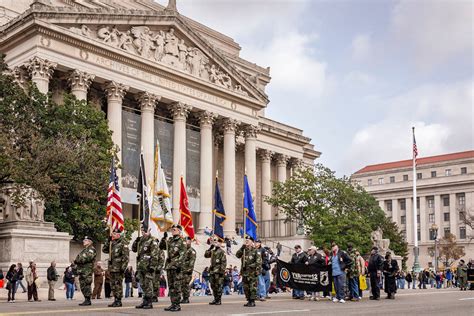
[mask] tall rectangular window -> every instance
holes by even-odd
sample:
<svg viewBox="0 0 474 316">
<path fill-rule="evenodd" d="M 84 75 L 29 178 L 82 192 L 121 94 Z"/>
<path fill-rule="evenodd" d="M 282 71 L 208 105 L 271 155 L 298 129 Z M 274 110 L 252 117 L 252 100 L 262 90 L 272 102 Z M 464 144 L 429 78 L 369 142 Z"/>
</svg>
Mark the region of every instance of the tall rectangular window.
<svg viewBox="0 0 474 316">
<path fill-rule="evenodd" d="M 434 178 L 435 178 L 437 174 L 436 171 L 431 171 L 431 177 Z"/>
<path fill-rule="evenodd" d="M 467 174 L 467 167 L 462 167 L 461 170 L 461 174 Z"/>
<path fill-rule="evenodd" d="M 395 176 L 391 176 L 390 179 L 390 183 L 395 183 Z"/>
<path fill-rule="evenodd" d="M 460 227 L 459 230 L 459 238 L 462 239 L 466 239 L 466 227 Z"/>
<path fill-rule="evenodd" d="M 445 227 L 444 230 L 444 237 L 445 237 L 449 236 L 447 235 L 450 234 L 450 228 L 449 227 Z"/>
<path fill-rule="evenodd" d="M 434 223 L 435 221 L 435 214 L 431 213 L 430 212 L 428 219 L 429 217 L 429 223 Z"/>
<path fill-rule="evenodd" d="M 428 198 L 427 199 L 427 204 L 429 209 L 433 209 L 434 207 L 434 198 L 432 197 Z"/>
<path fill-rule="evenodd" d="M 459 212 L 459 220 L 461 221 L 465 221 L 465 216 L 466 216 L 464 211 L 460 211 L 462 212 Z"/>
<path fill-rule="evenodd" d="M 406 210 L 406 201 L 405 199 L 401 199 L 400 201 L 399 199 L 400 210 Z"/>
<path fill-rule="evenodd" d="M 393 201 L 389 200 L 385 202 L 387 203 L 386 204 L 387 212 L 392 212 L 392 205 L 393 207 L 392 202 Z"/>
<path fill-rule="evenodd" d="M 422 173 L 417 173 L 417 178 L 418 180 L 422 179 Z"/>
<path fill-rule="evenodd" d="M 450 201 L 449 196 L 444 196 L 443 199 L 443 206 L 448 206 L 450 205 Z"/>
<path fill-rule="evenodd" d="M 458 194 L 458 205 L 461 206 L 465 206 L 465 195 L 463 192 L 462 194 Z"/>
<path fill-rule="evenodd" d="M 369 187 L 370 186 L 372 185 L 372 179 L 368 179 L 367 181 L 369 182 L 367 182 Z"/>
<path fill-rule="evenodd" d="M 444 220 L 445 222 L 449 222 L 450 220 L 450 213 L 447 212 L 443 214 L 444 216 Z"/>
<path fill-rule="evenodd" d="M 431 229 L 429 231 L 429 240 L 435 240 L 436 234 L 435 230 Z"/>
<path fill-rule="evenodd" d="M 403 181 L 408 181 L 408 175 L 403 175 Z"/>
<path fill-rule="evenodd" d="M 417 209 L 421 208 L 420 207 L 420 197 L 417 197 Z"/>
<path fill-rule="evenodd" d="M 384 178 L 378 178 L 378 184 L 384 184 Z"/>
<path fill-rule="evenodd" d="M 406 224 L 406 216 L 404 215 L 403 214 L 400 218 L 400 224 Z"/>
<path fill-rule="evenodd" d="M 417 230 L 417 238 L 419 242 L 421 239 L 421 231 L 419 230 Z"/>
<path fill-rule="evenodd" d="M 445 169 L 445 176 L 451 176 L 451 169 Z"/>
</svg>

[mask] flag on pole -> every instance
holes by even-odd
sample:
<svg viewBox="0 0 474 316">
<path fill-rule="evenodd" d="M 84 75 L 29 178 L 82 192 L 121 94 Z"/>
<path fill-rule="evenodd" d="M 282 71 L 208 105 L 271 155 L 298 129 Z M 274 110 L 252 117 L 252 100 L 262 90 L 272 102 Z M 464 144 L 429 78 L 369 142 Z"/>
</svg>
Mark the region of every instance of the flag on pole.
<svg viewBox="0 0 474 316">
<path fill-rule="evenodd" d="M 161 232 L 167 231 L 172 224 L 173 226 L 173 219 L 171 211 L 171 201 L 169 191 L 164 172 L 162 166 L 160 156 L 159 142 L 157 141 L 155 150 L 154 165 L 154 180 L 152 188 L 152 197 L 151 218 Z"/>
<path fill-rule="evenodd" d="M 255 212 L 250 188 L 248 183 L 247 174 L 244 177 L 244 203 L 245 225 L 245 235 L 252 237 L 255 241 L 257 238 L 257 228 L 258 226 Z"/>
<path fill-rule="evenodd" d="M 416 160 L 418 155 L 418 151 L 415 137 L 415 132 L 413 127 L 413 159 L 415 163 L 416 166 Z"/>
<path fill-rule="evenodd" d="M 122 209 L 121 197 L 119 189 L 118 177 L 116 173 L 116 170 L 114 158 L 112 158 L 109 184 L 108 188 L 107 205 L 106 209 L 107 219 L 107 225 L 113 230 L 117 229 L 123 232 L 124 224 L 124 220 L 123 216 Z"/>
<path fill-rule="evenodd" d="M 224 208 L 218 184 L 217 178 L 216 176 L 215 196 L 214 207 L 213 211 L 214 215 L 214 225 L 213 223 L 214 229 L 213 228 L 215 237 L 216 236 L 223 241 L 224 239 L 224 235 L 223 226 L 226 219 L 225 209 Z"/>
<path fill-rule="evenodd" d="M 148 190 L 146 182 L 145 164 L 144 163 L 143 152 L 140 155 L 140 163 L 139 180 L 137 188 L 137 196 L 139 200 L 141 211 L 141 217 L 140 219 L 142 223 L 142 229 L 147 232 L 150 227 L 150 210 L 148 196 Z"/>
<path fill-rule="evenodd" d="M 189 203 L 184 183 L 183 177 L 181 176 L 180 199 L 180 223 L 187 235 L 193 240 L 195 239 L 195 234 L 193 225 L 192 216 L 189 207 Z"/>
</svg>

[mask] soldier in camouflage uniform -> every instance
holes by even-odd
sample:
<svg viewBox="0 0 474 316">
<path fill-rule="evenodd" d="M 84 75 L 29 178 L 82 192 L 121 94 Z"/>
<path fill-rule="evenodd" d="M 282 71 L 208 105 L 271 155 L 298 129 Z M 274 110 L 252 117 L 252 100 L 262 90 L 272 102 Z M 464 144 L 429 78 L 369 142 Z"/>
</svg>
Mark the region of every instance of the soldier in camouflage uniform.
<svg viewBox="0 0 474 316">
<path fill-rule="evenodd" d="M 82 306 L 86 306 L 91 305 L 91 298 L 92 290 L 91 288 L 93 272 L 94 264 L 96 257 L 96 251 L 92 244 L 92 240 L 85 236 L 83 243 L 84 249 L 79 253 L 73 263 L 77 266 L 77 272 L 79 276 L 80 286 L 81 291 L 85 299 L 86 300 L 78 305 Z"/>
<path fill-rule="evenodd" d="M 164 237 L 160 243 L 160 249 L 167 250 L 167 257 L 165 267 L 167 273 L 170 299 L 172 304 L 164 310 L 167 311 L 180 311 L 181 309 L 180 305 L 181 297 L 181 276 L 182 268 L 184 265 L 184 259 L 186 251 L 186 247 L 181 234 L 182 227 L 179 225 L 173 225 L 171 228 L 172 234 L 171 238 L 167 239 L 167 234 L 165 231 Z"/>
<path fill-rule="evenodd" d="M 165 260 L 165 252 L 161 249 L 159 249 L 159 254 L 157 271 L 156 269 L 154 278 L 153 282 L 153 286 L 154 294 L 152 301 L 154 302 L 158 302 L 158 297 L 160 286 L 160 278 L 164 268 Z"/>
<path fill-rule="evenodd" d="M 210 273 L 210 281 L 214 299 L 213 301 L 208 304 L 213 305 L 221 305 L 221 299 L 223 290 L 224 276 L 227 263 L 225 251 L 222 249 L 222 245 L 220 240 L 216 238 L 212 241 L 212 245 L 209 249 L 205 251 L 204 258 L 211 258 Z"/>
<path fill-rule="evenodd" d="M 155 276 L 155 272 L 158 268 L 159 254 L 158 242 L 151 234 L 149 228 L 146 232 L 142 229 L 142 236 L 137 237 L 132 246 L 132 251 L 137 253 L 137 265 L 138 279 L 140 280 L 140 284 L 143 291 L 143 296 L 142 303 L 136 306 L 136 308 L 151 309 L 153 308 L 152 301 L 154 294 L 153 281 Z"/>
<path fill-rule="evenodd" d="M 114 295 L 114 302 L 107 306 L 112 307 L 121 307 L 122 303 L 121 301 L 123 294 L 123 285 L 124 273 L 127 268 L 129 260 L 129 252 L 128 243 L 123 235 L 117 230 L 112 233 L 111 238 L 107 240 L 103 247 L 102 251 L 105 253 L 110 253 L 108 264 L 108 269 L 110 272 L 110 278 L 111 288 Z"/>
<path fill-rule="evenodd" d="M 242 281 L 247 302 L 244 306 L 249 307 L 255 307 L 255 302 L 257 291 L 258 276 L 261 272 L 262 264 L 262 259 L 260 253 L 254 246 L 254 241 L 252 237 L 247 237 L 244 245 L 237 251 L 236 256 L 238 258 L 240 258 L 242 263 L 241 272 L 243 279 Z"/>
<path fill-rule="evenodd" d="M 194 266 L 196 258 L 196 252 L 191 246 L 192 241 L 190 237 L 186 237 L 186 249 L 182 271 L 182 284 L 181 282 L 182 298 L 181 303 L 184 304 L 189 303 L 190 291 L 190 284 L 192 279 L 192 275 L 194 270 Z"/>
<path fill-rule="evenodd" d="M 349 266 L 346 266 L 347 272 L 347 276 L 349 288 L 349 294 L 350 300 L 359 301 L 359 272 L 357 268 L 356 261 L 357 260 L 356 249 L 353 248 L 352 244 L 349 244 L 348 247 L 347 251 L 352 262 Z"/>
</svg>

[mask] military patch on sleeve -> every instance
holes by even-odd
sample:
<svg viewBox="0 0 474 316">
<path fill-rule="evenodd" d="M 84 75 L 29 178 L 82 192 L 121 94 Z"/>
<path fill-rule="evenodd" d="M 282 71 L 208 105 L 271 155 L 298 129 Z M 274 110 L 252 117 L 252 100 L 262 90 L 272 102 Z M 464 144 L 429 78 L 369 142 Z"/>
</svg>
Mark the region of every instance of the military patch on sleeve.
<svg viewBox="0 0 474 316">
<path fill-rule="evenodd" d="M 149 248 L 145 246 L 144 249 L 145 251 Z"/>
<path fill-rule="evenodd" d="M 93 253 L 95 252 L 91 249 L 89 249 L 89 252 Z"/>
</svg>

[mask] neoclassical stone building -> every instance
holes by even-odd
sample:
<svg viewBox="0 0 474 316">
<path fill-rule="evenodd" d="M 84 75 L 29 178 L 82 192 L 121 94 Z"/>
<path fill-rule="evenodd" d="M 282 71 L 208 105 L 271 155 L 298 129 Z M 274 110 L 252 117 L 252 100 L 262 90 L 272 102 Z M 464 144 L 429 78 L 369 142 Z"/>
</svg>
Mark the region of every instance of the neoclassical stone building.
<svg viewBox="0 0 474 316">
<path fill-rule="evenodd" d="M 283 218 L 261 198 L 271 194 L 271 181 L 285 181 L 294 168 L 302 164 L 311 165 L 320 154 L 300 129 L 270 119 L 265 116 L 265 108 L 270 104 L 264 88 L 270 81 L 270 70 L 239 57 L 240 46 L 229 37 L 179 14 L 174 0 L 166 8 L 150 0 L 18 0 L 2 2 L 4 15 L 0 19 L 0 51 L 6 54 L 6 62 L 20 85 L 31 79 L 43 93 L 49 93 L 56 102 L 61 103 L 64 92 L 70 92 L 80 99 L 89 101 L 106 113 L 114 143 L 121 148 L 121 163 L 123 168 L 120 172 L 125 213 L 127 217 L 137 217 L 136 190 L 140 149 L 144 154 L 148 183 L 152 181 L 154 144 L 159 140 L 163 164 L 172 193 L 174 211 L 178 205 L 180 175 L 185 177 L 196 227 L 201 231 L 207 226 L 212 227 L 213 189 L 217 172 L 226 211 L 225 234 L 235 234 L 236 223 L 242 222 L 242 208 L 243 174 L 247 173 L 263 235 L 289 235 L 293 232 L 279 220 Z"/>
</svg>

